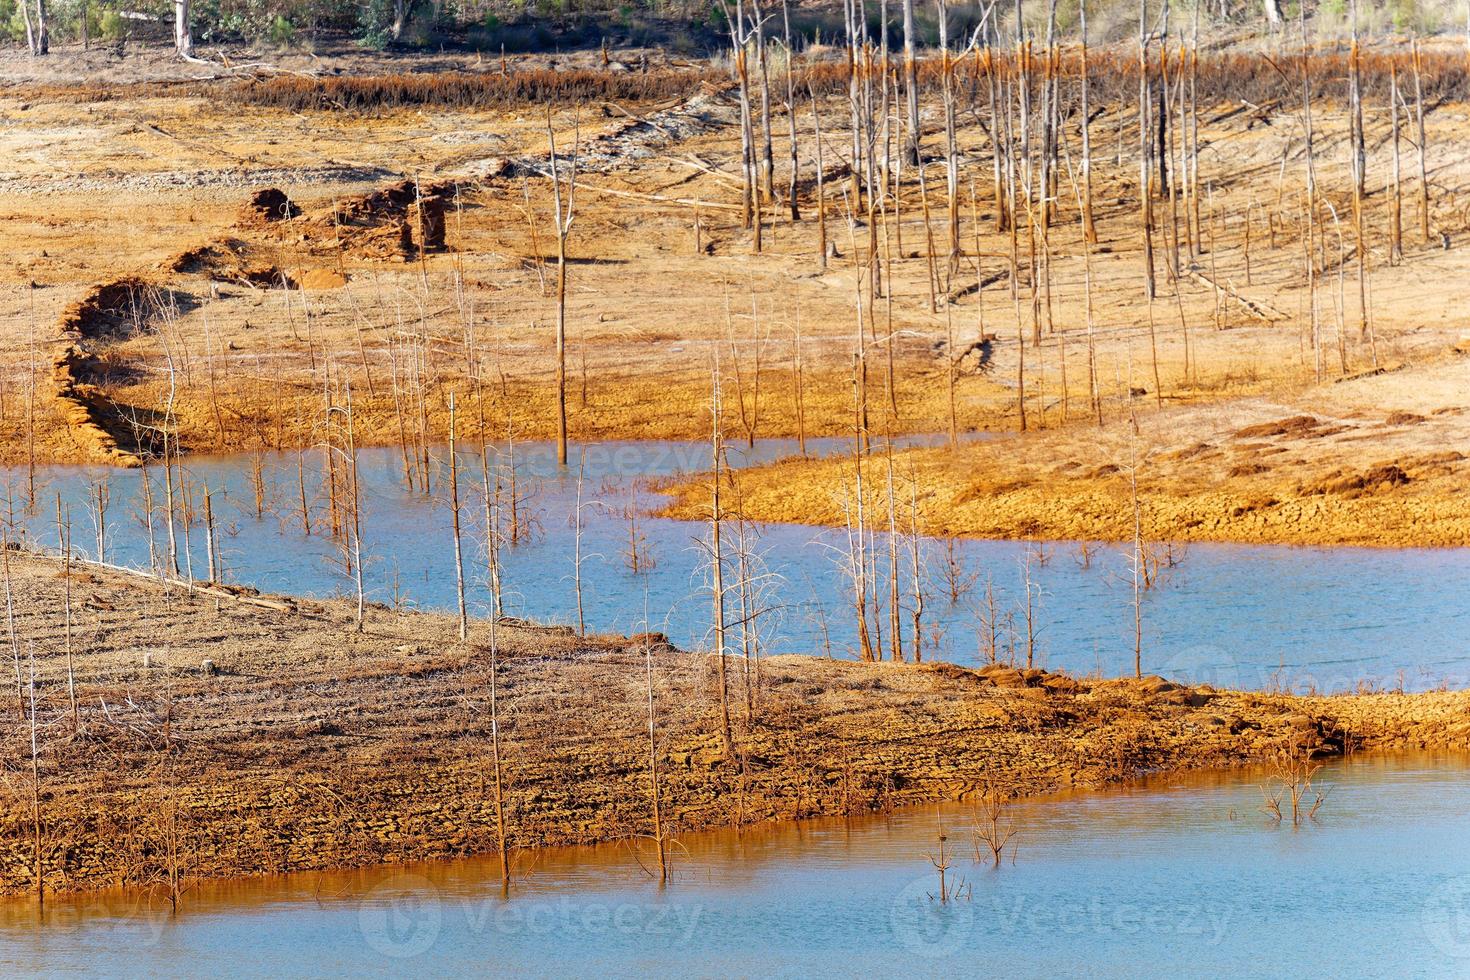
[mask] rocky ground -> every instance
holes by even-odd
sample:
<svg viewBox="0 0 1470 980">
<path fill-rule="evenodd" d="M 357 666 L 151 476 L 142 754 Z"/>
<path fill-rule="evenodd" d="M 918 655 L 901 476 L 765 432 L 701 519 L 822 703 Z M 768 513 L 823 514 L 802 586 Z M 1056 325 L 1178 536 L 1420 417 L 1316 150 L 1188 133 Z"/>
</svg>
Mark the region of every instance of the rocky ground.
<svg viewBox="0 0 1470 980">
<path fill-rule="evenodd" d="M 21 677 L 35 669 L 39 794 L 32 776 L 30 708 L 7 695 L 0 755 L 0 892 L 33 889 L 36 799 L 46 888 L 57 891 L 127 885 L 163 888 L 172 867 L 191 878 L 355 866 L 493 851 L 496 843 L 488 623 L 472 622 L 469 643 L 460 643 L 453 618 L 371 608 L 359 633 L 351 605 L 184 591 L 116 572 L 74 568 L 71 578 L 71 656 L 66 656 L 66 581 L 56 560 L 12 553 L 11 566 Z M 708 654 L 674 651 L 656 638 L 578 637 L 569 631 L 505 623 L 498 629 L 496 689 L 508 837 L 517 855 L 540 845 L 629 839 L 650 833 L 649 661 L 663 814 L 670 833 L 974 796 L 990 787 L 1008 795 L 1099 785 L 1147 772 L 1230 765 L 1274 756 L 1286 747 L 1317 744 L 1323 752 L 1470 746 L 1470 692 L 1305 697 L 1181 687 L 1161 678 L 1098 681 L 998 666 L 863 664 L 795 656 L 766 659 L 748 675 L 738 657 L 728 665 L 734 755 L 723 751 L 715 663 Z"/>
</svg>

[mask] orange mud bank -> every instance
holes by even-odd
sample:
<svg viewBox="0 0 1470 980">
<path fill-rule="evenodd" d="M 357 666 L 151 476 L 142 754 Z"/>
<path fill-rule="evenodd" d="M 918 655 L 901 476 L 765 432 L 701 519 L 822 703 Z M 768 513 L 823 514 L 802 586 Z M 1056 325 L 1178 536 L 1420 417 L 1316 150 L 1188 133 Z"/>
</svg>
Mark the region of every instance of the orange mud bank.
<svg viewBox="0 0 1470 980">
<path fill-rule="evenodd" d="M 184 879 L 371 865 L 490 852 L 497 843 L 488 623 L 474 622 L 469 643 L 459 643 L 453 617 L 372 610 L 358 633 L 350 606 L 181 589 L 100 569 L 73 568 L 74 714 L 62 641 L 65 589 L 56 560 L 11 554 L 19 634 L 36 652 L 39 789 L 32 780 L 28 716 L 10 699 L 0 702 L 0 891 L 17 894 L 35 888 L 36 826 L 32 799 L 39 801 L 41 876 L 51 892 L 124 885 L 161 888 L 173 869 Z M 972 797 L 990 787 L 1006 795 L 1098 786 L 1142 773 L 1234 765 L 1290 752 L 1470 746 L 1470 692 L 1305 697 L 1188 688 L 1163 680 L 1083 680 L 1037 670 L 840 662 L 796 655 L 767 659 L 748 675 L 731 660 L 734 755 L 722 750 L 717 675 L 708 654 L 675 651 L 656 637 L 594 637 L 506 622 L 500 626 L 494 679 L 507 841 L 516 854 L 542 845 L 630 839 L 650 833 L 649 656 L 661 806 L 668 833 Z"/>
</svg>

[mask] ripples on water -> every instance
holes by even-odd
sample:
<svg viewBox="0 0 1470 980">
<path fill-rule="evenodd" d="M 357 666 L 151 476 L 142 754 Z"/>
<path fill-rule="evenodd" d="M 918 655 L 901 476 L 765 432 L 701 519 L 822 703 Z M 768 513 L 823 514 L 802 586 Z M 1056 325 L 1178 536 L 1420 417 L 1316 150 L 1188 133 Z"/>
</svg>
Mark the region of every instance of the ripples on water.
<svg viewBox="0 0 1470 980">
<path fill-rule="evenodd" d="M 747 975 L 804 976 L 992 974 L 1002 976 L 1464 976 L 1470 969 L 1470 758 L 1420 755 L 1334 761 L 1317 778 L 1331 793 L 1319 819 L 1296 829 L 1271 823 L 1260 812 L 1259 772 L 1211 773 L 1155 779 L 1122 789 L 1054 796 L 1014 804 L 1008 812 L 1019 832 L 1017 858 L 994 870 L 973 859 L 969 811 L 960 805 L 903 809 L 884 816 L 813 821 L 689 836 L 681 843 L 672 884 L 660 891 L 626 845 L 552 849 L 539 854 L 507 898 L 501 897 L 495 862 L 486 859 L 198 885 L 175 918 L 133 896 L 52 900 L 42 921 L 24 900 L 0 904 L 0 972 L 179 976 L 444 975 Z M 933 902 L 938 880 L 929 862 L 942 826 L 955 855 L 947 879 L 967 896 L 945 905 Z"/>
<path fill-rule="evenodd" d="M 1229 687 L 1333 690 L 1470 685 L 1470 549 L 1337 549 L 1198 544 L 1174 551 L 1180 561 L 1145 598 L 1144 671 Z M 924 613 L 930 657 L 972 664 L 979 656 L 979 612 L 986 582 L 993 583 L 1000 618 L 1024 636 L 1025 565 L 1035 588 L 1038 663 L 1055 669 L 1111 675 L 1132 671 L 1131 571 L 1124 546 L 1096 545 L 1088 563 L 1076 542 L 960 541 L 954 547 L 962 578 L 974 584 L 957 604 L 948 600 L 944 543 L 926 540 L 922 558 L 929 592 Z M 646 481 L 708 468 L 708 446 L 697 443 L 602 443 L 583 448 L 582 568 L 586 625 L 595 632 L 661 630 L 680 646 L 708 643 L 711 617 L 702 524 L 639 517 L 633 531 L 654 568 L 630 571 L 628 510 L 657 507 Z M 196 498 L 206 481 L 214 497 L 227 580 L 274 592 L 322 596 L 350 591 L 329 539 L 303 534 L 297 515 L 297 455 L 264 457 L 268 514 L 255 518 L 250 457 L 195 457 L 186 461 Z M 407 490 L 397 449 L 361 451 L 368 586 L 372 599 L 430 609 L 454 608 L 454 582 L 444 465 L 432 498 Z M 846 541 L 844 532 L 785 525 L 752 527 L 754 563 L 764 573 L 759 624 L 765 652 L 852 655 L 856 644 L 847 581 L 835 561 Z M 545 622 L 576 622 L 572 564 L 578 454 L 564 472 L 546 443 L 517 446 L 516 467 L 530 537 L 504 551 L 507 613 Z M 108 560 L 147 565 L 140 472 L 58 467 L 42 471 L 38 510 L 24 519 L 34 541 L 55 546 L 54 497 L 59 492 L 72 511 L 76 547 L 95 553 L 88 511 L 88 487 L 105 476 L 111 488 Z M 461 468 L 466 545 L 475 584 L 470 597 L 476 612 L 486 611 L 479 457 L 467 452 Z M 731 446 L 731 465 L 765 462 L 796 452 L 791 441 L 766 439 L 751 451 Z M 306 454 L 306 481 L 318 532 L 326 520 L 320 457 Z M 813 453 L 847 452 L 850 444 L 841 440 L 811 440 Z M 887 544 L 878 534 L 880 594 L 886 595 Z M 192 534 L 195 567 L 203 568 L 202 531 Z"/>
</svg>

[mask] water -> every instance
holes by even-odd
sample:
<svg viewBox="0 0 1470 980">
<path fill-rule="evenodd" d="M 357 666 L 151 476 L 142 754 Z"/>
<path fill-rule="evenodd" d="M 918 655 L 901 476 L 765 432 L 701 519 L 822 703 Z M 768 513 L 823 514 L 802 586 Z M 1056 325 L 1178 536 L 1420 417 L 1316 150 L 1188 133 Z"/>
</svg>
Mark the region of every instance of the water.
<svg viewBox="0 0 1470 980">
<path fill-rule="evenodd" d="M 689 836 L 677 851 L 674 881 L 660 891 L 628 846 L 565 848 L 522 857 L 531 870 L 502 899 L 494 862 L 485 859 L 201 884 L 187 894 L 177 918 L 140 895 L 116 893 L 52 901 L 43 917 L 24 899 L 0 903 L 0 973 L 182 976 L 711 975 L 813 976 L 993 974 L 1003 976 L 1463 976 L 1470 972 L 1470 757 L 1412 755 L 1330 763 L 1317 777 L 1331 791 L 1318 819 L 1295 829 L 1260 814 L 1260 771 L 1172 776 L 1104 792 L 1060 795 L 1011 804 L 1017 854 L 997 869 L 975 862 L 968 810 L 958 805 L 904 809 L 885 816 L 819 820 Z M 945 826 L 953 856 L 947 882 L 962 894 L 948 905 L 936 904 L 937 876 L 929 861 Z"/>
<path fill-rule="evenodd" d="M 1144 670 L 1229 687 L 1333 690 L 1470 685 L 1470 549 L 1369 549 L 1196 545 L 1174 552 L 1178 561 L 1144 599 Z M 1132 588 L 1126 548 L 1097 544 L 1087 568 L 1078 543 L 958 542 L 954 554 L 971 589 L 955 604 L 948 599 L 945 546 L 929 540 L 921 548 L 928 595 L 924 612 L 928 656 L 966 663 L 977 661 L 985 582 L 993 583 L 1003 646 L 1024 651 L 1025 565 L 1030 563 L 1038 665 L 1079 673 L 1125 674 L 1133 669 Z M 709 447 L 699 443 L 626 443 L 584 446 L 581 565 L 586 628 L 606 632 L 662 631 L 684 647 L 710 643 L 711 605 L 703 524 L 639 517 L 633 532 L 655 567 L 630 570 L 628 511 L 657 507 L 646 481 L 706 469 Z M 301 532 L 295 454 L 264 458 L 268 513 L 256 518 L 249 458 L 197 457 L 186 462 L 196 501 L 205 482 L 213 495 L 227 580 L 273 592 L 321 596 L 350 592 L 333 543 L 320 533 L 327 520 L 319 455 L 306 455 L 306 486 L 317 534 Z M 444 460 L 432 498 L 406 489 L 396 449 L 361 451 L 369 598 L 428 609 L 452 609 L 456 602 Z M 856 643 L 848 582 L 838 566 L 846 533 L 784 524 L 753 527 L 753 565 L 761 571 L 757 625 L 767 652 L 854 655 Z M 517 446 L 516 467 L 531 534 L 518 545 L 504 548 L 505 613 L 543 622 L 576 623 L 573 569 L 578 449 L 568 470 L 558 469 L 548 444 Z M 97 551 L 88 511 L 89 488 L 104 476 L 110 484 L 107 560 L 146 567 L 148 556 L 139 472 L 61 467 L 42 470 L 37 512 L 23 518 L 31 538 L 46 546 L 57 542 L 53 498 L 58 492 L 72 513 L 74 546 L 92 555 Z M 479 459 L 467 452 L 460 467 L 471 611 L 486 612 Z M 791 441 L 767 440 L 750 452 L 732 446 L 734 466 L 770 461 L 796 452 Z M 205 568 L 202 526 L 190 536 L 195 571 Z M 847 452 L 845 440 L 813 441 L 816 452 Z M 878 535 L 880 579 L 886 581 L 887 545 Z M 739 615 L 733 591 L 727 600 L 731 621 Z M 162 501 L 161 474 L 154 470 L 155 498 Z M 907 595 L 909 556 L 899 571 Z M 727 558 L 735 532 L 726 525 Z"/>
</svg>

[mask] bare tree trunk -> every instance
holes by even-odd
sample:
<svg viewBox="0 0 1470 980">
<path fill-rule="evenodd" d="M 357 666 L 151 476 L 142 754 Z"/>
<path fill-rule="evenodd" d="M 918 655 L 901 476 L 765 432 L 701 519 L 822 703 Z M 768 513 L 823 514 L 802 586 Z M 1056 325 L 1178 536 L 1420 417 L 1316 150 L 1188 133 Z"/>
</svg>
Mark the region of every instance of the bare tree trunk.
<svg viewBox="0 0 1470 980">
<path fill-rule="evenodd" d="M 1396 65 L 1390 62 L 1390 102 L 1392 165 L 1392 183 L 1390 201 L 1390 221 L 1391 259 L 1396 263 L 1402 259 L 1402 178 L 1400 144 L 1400 120 L 1399 111 L 1401 99 L 1398 87 Z"/>
<path fill-rule="evenodd" d="M 904 43 L 904 71 L 907 106 L 907 142 L 904 155 L 909 165 L 918 165 L 920 158 L 920 136 L 919 97 L 915 48 L 914 0 L 902 0 Z"/>
<path fill-rule="evenodd" d="M 815 150 L 816 184 L 816 203 L 818 223 L 819 266 L 825 270 L 828 263 L 828 244 L 825 205 L 824 159 L 818 107 L 814 90 L 809 88 L 812 115 Z"/>
<path fill-rule="evenodd" d="M 502 759 L 498 721 L 498 614 L 490 619 L 490 713 L 492 744 L 492 760 L 496 818 L 497 845 L 503 894 L 508 893 L 510 880 L 510 865 L 508 853 L 503 790 Z"/>
<path fill-rule="evenodd" d="M 910 544 L 912 599 L 911 617 L 912 635 L 911 641 L 914 663 L 922 663 L 922 618 L 925 604 L 921 575 L 921 541 L 919 533 L 919 509 L 917 489 L 917 473 L 911 473 L 910 486 L 910 525 L 909 532 Z"/>
<path fill-rule="evenodd" d="M 644 649 L 648 706 L 648 726 L 651 804 L 654 840 L 656 844 L 659 868 L 659 881 L 662 886 L 668 879 L 668 866 L 665 841 L 662 826 L 659 781 L 655 702 L 654 696 L 651 646 L 646 645 Z"/>
<path fill-rule="evenodd" d="M 734 748 L 728 698 L 723 572 L 721 529 L 722 520 L 720 487 L 723 452 L 722 439 L 720 377 L 717 352 L 712 373 L 711 413 L 712 417 L 712 462 L 713 474 L 711 488 L 712 497 L 711 514 L 713 607 L 723 745 L 726 757 L 733 758 Z"/>
<path fill-rule="evenodd" d="M 35 0 L 36 21 L 35 26 L 35 47 L 34 54 L 39 55 L 49 55 L 49 28 L 47 22 L 46 0 Z M 23 6 L 27 0 L 21 0 Z"/>
<path fill-rule="evenodd" d="M 1086 11 L 1086 0 L 1079 0 L 1079 27 L 1081 40 L 1080 112 L 1081 118 L 1081 160 L 1080 167 L 1082 182 L 1082 221 L 1085 244 L 1095 244 L 1098 239 L 1093 217 L 1091 163 L 1089 78 L 1088 41 Z"/>
<path fill-rule="evenodd" d="M 566 331 L 567 239 L 573 221 L 579 146 L 579 128 L 575 136 L 568 177 L 568 190 L 563 203 L 560 173 L 550 109 L 547 110 L 547 131 L 550 151 L 555 227 L 557 236 L 556 335 L 556 396 L 558 465 L 565 467 L 568 461 L 568 433 L 566 407 Z"/>
<path fill-rule="evenodd" d="M 782 0 L 782 10 L 786 63 L 785 81 L 786 89 L 786 107 L 789 130 L 789 163 L 790 169 L 788 191 L 791 221 L 795 222 L 801 219 L 798 197 L 798 177 L 799 171 L 796 97 L 794 82 L 794 65 L 795 55 L 792 47 L 788 0 Z"/>
<path fill-rule="evenodd" d="M 191 0 L 174 0 L 174 38 L 176 54 L 181 58 L 191 58 L 193 54 L 193 42 L 190 22 L 191 18 Z M 395 21 L 394 40 L 398 40 L 398 35 L 401 30 L 401 25 Z"/>
<path fill-rule="evenodd" d="M 396 43 L 400 40 L 409 16 L 412 0 L 393 0 L 393 18 L 390 28 L 391 40 Z"/>
<path fill-rule="evenodd" d="M 742 218 L 744 228 L 750 229 L 754 220 L 758 226 L 758 210 L 756 198 L 755 154 L 753 136 L 749 72 L 746 47 L 747 40 L 743 0 L 737 0 L 733 14 L 725 2 L 720 2 L 728 25 L 739 88 L 742 178 Z M 759 251 L 759 234 L 757 230 L 757 251 Z"/>
<path fill-rule="evenodd" d="M 1302 90 L 1304 137 L 1304 160 L 1306 191 L 1306 213 L 1305 262 L 1308 287 L 1312 337 L 1316 369 L 1316 381 L 1321 382 L 1323 370 L 1323 355 L 1317 315 L 1316 294 L 1316 220 L 1317 200 L 1314 152 L 1315 146 L 1311 93 L 1311 69 L 1305 13 L 1299 8 L 1301 82 Z"/>
<path fill-rule="evenodd" d="M 867 441 L 864 411 L 861 402 L 859 357 L 855 353 L 853 363 L 855 498 L 855 539 L 853 539 L 853 522 L 849 520 L 850 554 L 854 591 L 854 609 L 857 621 L 860 659 L 866 662 L 876 660 L 874 648 L 867 620 L 867 562 L 865 542 L 866 528 L 863 477 L 863 453 Z"/>
<path fill-rule="evenodd" d="M 1422 240 L 1427 244 L 1430 240 L 1429 207 L 1429 193 L 1427 177 L 1426 149 L 1427 145 L 1424 118 L 1424 108 L 1422 82 L 1422 55 L 1416 38 L 1413 44 L 1412 63 L 1416 104 L 1415 111 L 1418 140 L 1419 184 L 1419 221 Z"/>
<path fill-rule="evenodd" d="M 941 95 L 943 103 L 945 128 L 946 182 L 948 201 L 949 236 L 948 245 L 948 277 L 952 279 L 959 263 L 960 237 L 958 178 L 958 156 L 956 136 L 955 91 L 954 67 L 951 61 L 948 33 L 948 0 L 936 0 L 941 52 Z"/>
<path fill-rule="evenodd" d="M 760 162 L 762 171 L 764 205 L 773 205 L 775 201 L 773 143 L 768 55 L 764 29 L 765 19 L 758 0 L 751 0 L 755 25 L 754 35 L 757 48 L 757 66 L 760 74 L 761 152 Z"/>
<path fill-rule="evenodd" d="M 64 606 L 64 647 L 67 669 L 67 682 L 73 732 L 79 731 L 79 716 L 73 656 L 73 630 L 71 564 L 71 528 L 68 507 L 64 515 L 61 496 L 58 492 L 57 499 L 57 525 L 59 549 L 63 560 Z"/>
<path fill-rule="evenodd" d="M 1144 289 L 1146 298 L 1152 300 L 1156 295 L 1156 287 L 1154 261 L 1152 179 L 1150 165 L 1151 154 L 1150 123 L 1152 108 L 1148 50 L 1149 36 L 1147 21 L 1147 0 L 1140 0 L 1139 27 L 1139 95 L 1138 106 L 1139 128 L 1139 181 L 1140 217 L 1142 229 L 1144 270 Z"/>
<path fill-rule="evenodd" d="M 8 529 L 0 543 L 0 565 L 3 565 L 3 572 L 8 640 L 11 647 L 14 669 L 18 713 L 22 719 L 26 716 L 25 697 L 21 669 L 12 577 L 10 561 L 10 544 Z"/>
<path fill-rule="evenodd" d="M 32 837 L 32 854 L 35 886 L 38 905 L 44 905 L 44 863 L 42 843 L 41 788 L 36 697 L 37 685 L 35 674 L 35 663 L 34 644 L 28 647 L 29 659 L 29 729 L 32 777 L 31 781 Z"/>
<path fill-rule="evenodd" d="M 351 387 L 349 379 L 346 386 L 346 424 L 348 463 L 351 492 L 349 496 L 355 583 L 357 596 L 356 611 L 356 630 L 362 632 L 365 614 L 365 595 L 363 561 L 361 494 Z"/>
<path fill-rule="evenodd" d="M 1284 22 L 1279 4 L 1279 0 L 1263 0 L 1263 7 L 1268 26 L 1273 31 L 1278 31 L 1282 29 Z"/>
<path fill-rule="evenodd" d="M 1357 0 L 1352 1 L 1352 35 L 1349 69 L 1350 130 L 1353 191 L 1353 213 L 1357 262 L 1357 272 L 1359 325 L 1359 343 L 1366 341 L 1368 332 L 1366 248 L 1364 221 L 1364 214 L 1366 171 L 1366 150 L 1362 109 Z"/>
<path fill-rule="evenodd" d="M 889 623 L 891 659 L 894 663 L 903 662 L 902 626 L 902 616 L 899 575 L 899 537 L 896 512 L 892 438 L 886 442 L 886 465 L 888 521 L 889 581 Z"/>
<path fill-rule="evenodd" d="M 35 30 L 31 15 L 30 0 L 20 0 L 20 10 L 23 20 L 26 37 L 27 49 L 32 57 L 39 55 Z"/>
<path fill-rule="evenodd" d="M 1195 4 L 1189 54 L 1188 97 L 1189 106 L 1188 129 L 1185 134 L 1187 149 L 1188 174 L 1187 183 L 1190 212 L 1191 241 L 1191 256 L 1198 256 L 1200 237 L 1199 144 L 1198 79 L 1198 52 L 1200 4 Z"/>
<path fill-rule="evenodd" d="M 448 449 L 450 469 L 450 499 L 452 523 L 453 549 L 456 577 L 459 640 L 463 643 L 468 639 L 468 622 L 466 601 L 464 568 L 461 541 L 460 510 L 456 437 L 457 421 L 455 394 L 451 392 L 449 398 L 449 438 Z"/>
</svg>

